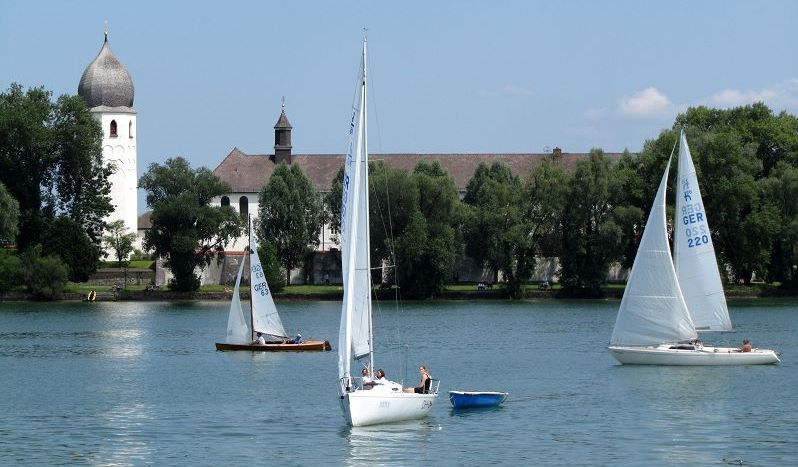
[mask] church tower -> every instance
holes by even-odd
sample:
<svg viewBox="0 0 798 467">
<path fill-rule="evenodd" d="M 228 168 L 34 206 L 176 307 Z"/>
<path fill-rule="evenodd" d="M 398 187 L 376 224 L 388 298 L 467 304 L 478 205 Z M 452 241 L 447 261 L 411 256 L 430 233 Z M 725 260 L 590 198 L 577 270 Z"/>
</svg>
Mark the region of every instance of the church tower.
<svg viewBox="0 0 798 467">
<path fill-rule="evenodd" d="M 137 197 L 136 112 L 133 108 L 134 90 L 132 79 L 128 71 L 112 52 L 108 40 L 108 34 L 106 30 L 104 42 L 98 55 L 86 68 L 80 80 L 78 93 L 86 102 L 91 112 L 100 124 L 103 130 L 102 150 L 104 162 L 113 166 L 115 172 L 110 176 L 111 190 L 111 200 L 114 210 L 105 221 L 110 222 L 122 219 L 127 233 L 137 233 Z"/>
<path fill-rule="evenodd" d="M 277 164 L 284 162 L 291 164 L 292 160 L 292 154 L 291 135 L 292 127 L 289 122 L 285 113 L 285 102 L 284 97 L 281 104 L 281 113 L 277 122 L 274 127 L 275 133 L 275 139 L 274 152 L 275 158 L 274 162 Z"/>
</svg>

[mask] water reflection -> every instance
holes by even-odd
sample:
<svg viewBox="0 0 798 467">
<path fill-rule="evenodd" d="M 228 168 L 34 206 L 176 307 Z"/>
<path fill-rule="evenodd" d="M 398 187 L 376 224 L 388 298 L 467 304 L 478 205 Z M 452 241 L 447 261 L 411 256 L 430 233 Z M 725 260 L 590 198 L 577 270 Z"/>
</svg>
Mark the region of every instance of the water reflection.
<svg viewBox="0 0 798 467">
<path fill-rule="evenodd" d="M 338 434 L 347 441 L 349 448 L 349 454 L 345 461 L 347 466 L 369 466 L 390 464 L 405 465 L 409 464 L 440 461 L 430 449 L 430 439 L 433 433 L 442 429 L 433 419 L 424 419 L 393 424 L 363 427 L 344 427 Z"/>
</svg>

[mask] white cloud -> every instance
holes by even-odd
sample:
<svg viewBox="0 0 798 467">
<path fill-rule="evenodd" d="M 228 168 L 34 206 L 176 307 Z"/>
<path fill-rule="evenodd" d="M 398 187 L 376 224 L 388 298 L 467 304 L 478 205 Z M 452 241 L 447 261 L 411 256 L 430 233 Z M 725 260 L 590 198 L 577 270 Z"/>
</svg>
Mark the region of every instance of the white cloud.
<svg viewBox="0 0 798 467">
<path fill-rule="evenodd" d="M 585 119 L 590 120 L 598 120 L 602 119 L 606 116 L 607 112 L 605 108 L 599 108 L 591 107 L 582 112 L 581 116 Z"/>
<path fill-rule="evenodd" d="M 670 116 L 673 112 L 673 106 L 668 97 L 654 87 L 650 87 L 636 93 L 631 97 L 625 97 L 620 100 L 618 108 L 618 112 L 621 116 L 635 118 L 654 118 Z"/>
<path fill-rule="evenodd" d="M 504 85 L 501 89 L 490 91 L 484 90 L 480 92 L 480 97 L 531 97 L 535 95 L 534 91 L 528 89 L 520 86 L 512 85 Z"/>
<path fill-rule="evenodd" d="M 777 111 L 784 110 L 798 110 L 798 79 L 793 78 L 763 89 L 751 90 L 726 89 L 712 95 L 709 100 L 711 106 L 726 108 L 748 105 L 758 102 L 763 102 L 770 107 Z"/>
</svg>

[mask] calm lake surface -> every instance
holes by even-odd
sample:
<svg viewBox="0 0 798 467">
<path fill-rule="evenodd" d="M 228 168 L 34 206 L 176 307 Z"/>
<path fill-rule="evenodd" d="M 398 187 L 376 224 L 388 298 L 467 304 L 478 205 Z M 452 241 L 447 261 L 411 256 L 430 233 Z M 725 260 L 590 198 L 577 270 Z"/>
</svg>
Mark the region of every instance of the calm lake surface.
<svg viewBox="0 0 798 467">
<path fill-rule="evenodd" d="M 731 301 L 735 332 L 705 336 L 705 341 L 736 346 L 746 336 L 753 344 L 780 350 L 782 365 L 753 367 L 621 367 L 606 351 L 619 301 L 430 302 L 405 304 L 401 314 L 392 306 L 374 311 L 378 346 L 377 366 L 384 368 L 390 379 L 401 380 L 407 368 L 408 384 L 417 385 L 417 364 L 424 362 L 441 381 L 441 394 L 429 417 L 423 421 L 366 428 L 346 428 L 337 400 L 337 338 L 340 302 L 277 303 L 287 331 L 330 340 L 334 352 L 295 354 L 215 352 L 214 342 L 224 337 L 228 306 L 225 302 L 167 303 L 0 303 L 0 465 L 448 465 L 798 465 L 798 301 Z M 511 394 L 504 406 L 494 410 L 452 411 L 446 390 L 505 390 Z"/>
</svg>

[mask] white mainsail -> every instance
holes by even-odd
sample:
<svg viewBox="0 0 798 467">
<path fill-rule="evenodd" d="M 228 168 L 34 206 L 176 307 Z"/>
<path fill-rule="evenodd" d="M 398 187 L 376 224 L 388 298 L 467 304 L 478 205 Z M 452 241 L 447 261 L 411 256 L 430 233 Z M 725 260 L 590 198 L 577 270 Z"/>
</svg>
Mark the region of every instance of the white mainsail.
<svg viewBox="0 0 798 467">
<path fill-rule="evenodd" d="M 265 276 L 257 251 L 255 239 L 251 237 L 249 246 L 250 250 L 250 285 L 252 313 L 252 324 L 253 332 L 260 332 L 267 335 L 282 338 L 288 337 L 285 331 L 268 286 Z"/>
<path fill-rule="evenodd" d="M 669 159 L 646 224 L 619 309 L 610 343 L 614 346 L 622 345 L 643 346 L 676 342 L 698 337 L 682 294 L 673 264 L 667 234 L 666 211 L 666 200 L 667 182 L 671 160 Z"/>
<path fill-rule="evenodd" d="M 339 338 L 339 378 L 351 377 L 351 360 L 371 355 L 372 349 L 371 345 L 370 256 L 368 205 L 368 147 L 366 127 L 366 44 L 364 41 L 359 87 L 350 124 L 349 141 L 343 176 L 341 215 L 341 242 L 342 270 L 344 289 Z"/>
<path fill-rule="evenodd" d="M 694 324 L 698 331 L 730 331 L 732 326 L 721 281 L 714 248 L 695 169 L 685 135 L 683 130 L 680 136 L 673 245 L 674 251 L 674 264 L 680 287 Z"/>
<path fill-rule="evenodd" d="M 251 334 L 246 322 L 241 305 L 239 294 L 240 283 L 245 261 L 243 257 L 236 278 L 228 319 L 227 332 L 225 342 L 232 344 L 247 344 L 251 342 Z"/>
</svg>

